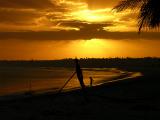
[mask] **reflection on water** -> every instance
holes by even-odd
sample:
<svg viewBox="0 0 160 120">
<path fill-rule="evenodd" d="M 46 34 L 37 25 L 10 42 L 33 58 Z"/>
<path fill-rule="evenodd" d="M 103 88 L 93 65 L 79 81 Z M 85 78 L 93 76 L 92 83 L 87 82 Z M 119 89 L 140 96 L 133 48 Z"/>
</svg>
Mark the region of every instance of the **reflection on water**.
<svg viewBox="0 0 160 120">
<path fill-rule="evenodd" d="M 48 89 L 57 90 L 62 87 L 66 80 L 73 74 L 74 70 L 75 69 L 67 68 L 34 68 L 30 67 L 26 68 L 22 67 L 10 68 L 4 67 L 6 68 L 0 68 L 0 95 L 2 95 L 14 93 L 25 92 L 30 90 L 34 91 L 46 89 L 47 90 Z M 125 72 L 115 69 L 103 69 L 89 68 L 85 68 L 83 69 L 84 77 L 84 81 L 86 85 L 90 85 L 90 81 L 89 77 L 92 77 L 94 81 L 93 80 L 93 85 L 95 85 L 99 84 L 108 80 L 112 80 L 114 78 L 118 78 L 116 77 L 120 76 L 125 73 Z M 71 80 L 70 81 L 65 88 L 66 89 L 70 89 L 77 88 L 79 87 L 79 83 L 75 75 L 74 78 Z"/>
</svg>

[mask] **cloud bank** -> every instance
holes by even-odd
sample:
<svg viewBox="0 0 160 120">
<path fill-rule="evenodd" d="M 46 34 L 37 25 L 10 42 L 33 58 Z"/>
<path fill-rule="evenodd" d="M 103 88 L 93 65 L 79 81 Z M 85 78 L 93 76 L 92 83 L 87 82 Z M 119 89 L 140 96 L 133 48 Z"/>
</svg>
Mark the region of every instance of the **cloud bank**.
<svg viewBox="0 0 160 120">
<path fill-rule="evenodd" d="M 124 31 L 129 31 L 135 28 L 135 20 L 136 14 L 131 14 L 127 12 L 124 14 L 116 14 L 111 12 L 112 6 L 118 2 L 118 0 L 111 0 L 113 1 L 107 0 L 0 0 L 0 40 L 13 39 L 39 40 L 70 40 L 99 38 L 104 39 L 138 39 L 139 37 L 136 32 L 121 32 Z M 144 33 L 141 38 L 155 39 L 159 39 L 158 33 Z M 101 17 L 105 17 L 103 21 L 99 21 Z M 98 15 L 102 15 L 99 19 Z"/>
<path fill-rule="evenodd" d="M 159 32 L 149 32 L 143 33 L 140 35 L 136 32 L 108 32 L 101 30 L 103 31 L 97 31 L 90 33 L 90 31 L 86 30 L 87 31 L 83 30 L 77 31 L 73 30 L 65 31 L 66 30 L 63 30 L 59 31 L 42 31 L 36 32 L 32 31 L 22 32 L 0 32 L 0 40 L 54 40 L 52 41 L 60 40 L 64 40 L 62 41 L 69 40 L 88 40 L 96 38 L 102 39 L 123 40 L 136 40 L 140 39 L 155 40 L 160 40 L 160 36 Z"/>
</svg>

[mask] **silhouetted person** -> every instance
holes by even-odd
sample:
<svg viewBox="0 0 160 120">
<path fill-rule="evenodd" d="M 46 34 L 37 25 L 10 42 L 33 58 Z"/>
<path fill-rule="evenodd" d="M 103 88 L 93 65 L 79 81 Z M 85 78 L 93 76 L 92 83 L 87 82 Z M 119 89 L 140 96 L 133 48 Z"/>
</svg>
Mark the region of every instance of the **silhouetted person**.
<svg viewBox="0 0 160 120">
<path fill-rule="evenodd" d="M 93 78 L 92 77 L 88 77 L 90 78 L 90 87 L 92 87 L 93 83 Z"/>
<path fill-rule="evenodd" d="M 77 77 L 80 83 L 84 97 L 87 102 L 88 100 L 86 93 L 86 87 L 83 80 L 83 75 L 82 70 L 80 66 L 77 58 L 75 60 L 76 65 L 76 69 Z"/>
</svg>

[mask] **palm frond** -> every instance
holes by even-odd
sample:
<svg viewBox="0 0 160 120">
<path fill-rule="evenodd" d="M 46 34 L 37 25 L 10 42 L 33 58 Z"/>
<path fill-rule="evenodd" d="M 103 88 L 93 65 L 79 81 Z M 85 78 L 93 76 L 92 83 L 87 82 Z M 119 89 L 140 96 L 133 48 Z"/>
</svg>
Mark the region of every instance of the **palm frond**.
<svg viewBox="0 0 160 120">
<path fill-rule="evenodd" d="M 139 18 L 138 16 L 139 22 L 138 20 L 139 26 L 139 32 L 140 32 L 142 28 L 156 28 L 160 27 L 160 0 L 124 0 L 122 1 L 118 4 L 118 5 L 113 8 L 115 10 L 118 12 L 120 12 L 129 8 L 132 9 L 139 8 Z"/>
<path fill-rule="evenodd" d="M 121 1 L 117 4 L 119 5 L 116 5 L 113 9 L 117 11 L 118 12 L 120 12 L 129 8 L 133 9 L 140 6 L 142 3 L 146 1 L 147 0 L 124 0 L 122 1 Z"/>
<path fill-rule="evenodd" d="M 148 0 L 148 2 L 144 3 L 141 8 L 140 10 L 139 21 L 139 31 L 141 31 L 141 29 L 146 27 L 151 28 L 156 28 L 160 26 L 160 8 L 159 4 L 160 6 L 160 1 L 156 0 Z"/>
</svg>

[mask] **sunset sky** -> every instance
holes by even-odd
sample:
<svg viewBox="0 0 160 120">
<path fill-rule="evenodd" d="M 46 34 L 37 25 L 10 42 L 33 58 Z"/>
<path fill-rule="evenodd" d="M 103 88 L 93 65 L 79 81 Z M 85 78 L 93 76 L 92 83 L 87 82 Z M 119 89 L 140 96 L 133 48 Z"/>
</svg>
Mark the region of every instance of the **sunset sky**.
<svg viewBox="0 0 160 120">
<path fill-rule="evenodd" d="M 111 9 L 121 0 L 0 0 L 0 60 L 11 60 L 52 59 L 56 59 L 82 57 L 92 57 L 96 58 L 111 57 L 160 57 L 160 35 L 158 31 L 159 30 L 145 31 L 139 35 L 137 32 L 138 31 L 137 22 L 137 14 L 135 10 L 133 14 L 130 9 L 121 13 L 117 13 Z"/>
</svg>

